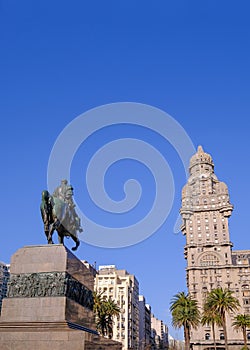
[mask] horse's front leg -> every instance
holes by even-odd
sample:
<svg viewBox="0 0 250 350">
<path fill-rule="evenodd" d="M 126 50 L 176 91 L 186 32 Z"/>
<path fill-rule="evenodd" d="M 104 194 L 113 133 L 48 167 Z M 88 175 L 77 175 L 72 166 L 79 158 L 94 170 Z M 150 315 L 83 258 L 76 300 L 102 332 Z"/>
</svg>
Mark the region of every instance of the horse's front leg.
<svg viewBox="0 0 250 350">
<path fill-rule="evenodd" d="M 52 236 L 55 229 L 53 226 L 53 225 L 54 224 L 50 225 L 49 231 L 47 231 L 46 236 L 47 234 L 47 238 L 48 244 L 53 244 Z"/>
<path fill-rule="evenodd" d="M 52 244 L 54 243 L 52 239 L 52 236 L 55 230 L 58 226 L 59 219 L 58 221 L 58 219 L 52 223 L 49 228 L 49 231 L 47 236 L 48 244 Z"/>
<path fill-rule="evenodd" d="M 49 233 L 50 229 L 49 228 L 49 224 L 48 223 L 44 223 L 44 232 L 46 236 L 48 242 Z"/>
</svg>

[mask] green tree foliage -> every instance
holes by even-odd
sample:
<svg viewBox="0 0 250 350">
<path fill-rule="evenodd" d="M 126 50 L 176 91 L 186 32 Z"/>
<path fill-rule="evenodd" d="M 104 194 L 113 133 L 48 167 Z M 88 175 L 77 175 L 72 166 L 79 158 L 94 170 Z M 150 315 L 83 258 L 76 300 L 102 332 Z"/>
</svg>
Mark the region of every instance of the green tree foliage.
<svg viewBox="0 0 250 350">
<path fill-rule="evenodd" d="M 250 315 L 240 314 L 239 314 L 234 318 L 233 327 L 237 330 L 241 330 L 243 335 L 244 345 L 244 349 L 247 349 L 247 328 L 250 328 Z"/>
<path fill-rule="evenodd" d="M 190 331 L 192 326 L 195 330 L 199 324 L 200 318 L 200 313 L 198 307 L 197 301 L 190 296 L 184 292 L 180 292 L 175 295 L 171 301 L 170 306 L 170 310 L 172 314 L 172 323 L 175 328 L 179 328 L 184 327 L 185 350 L 190 350 Z"/>
<path fill-rule="evenodd" d="M 221 324 L 223 328 L 224 335 L 225 341 L 225 349 L 228 350 L 227 326 L 226 323 L 226 313 L 233 312 L 235 312 L 239 307 L 239 303 L 238 299 L 233 296 L 233 291 L 229 290 L 230 289 L 216 288 L 218 289 L 213 289 L 208 295 L 205 301 L 204 308 L 206 310 L 211 310 L 211 313 L 214 313 L 215 317 L 219 316 Z"/>
<path fill-rule="evenodd" d="M 203 310 L 201 320 L 201 324 L 204 325 L 211 325 L 212 329 L 212 334 L 214 346 L 214 349 L 216 350 L 215 330 L 215 326 L 216 324 L 220 326 L 222 326 L 221 318 L 219 314 L 207 307 L 207 306 L 205 303 Z"/>
<path fill-rule="evenodd" d="M 93 310 L 96 318 L 96 323 L 97 329 L 101 334 L 102 336 L 106 336 L 112 339 L 113 335 L 113 318 L 119 316 L 120 312 L 120 308 L 119 307 L 115 302 L 114 300 L 110 299 L 106 299 L 104 295 L 101 293 L 94 292 L 93 294 L 94 298 L 94 306 Z"/>
</svg>

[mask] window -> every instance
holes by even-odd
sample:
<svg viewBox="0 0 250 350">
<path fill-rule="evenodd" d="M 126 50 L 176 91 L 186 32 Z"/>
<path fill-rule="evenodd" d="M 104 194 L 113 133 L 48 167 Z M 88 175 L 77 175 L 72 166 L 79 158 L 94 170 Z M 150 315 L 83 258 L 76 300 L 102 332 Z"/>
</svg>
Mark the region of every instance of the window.
<svg viewBox="0 0 250 350">
<path fill-rule="evenodd" d="M 249 290 L 245 290 L 244 292 L 243 290 L 243 296 L 245 296 L 249 297 L 250 295 L 250 291 Z"/>
<path fill-rule="evenodd" d="M 210 333 L 206 333 L 205 336 L 205 340 L 209 340 L 210 338 Z"/>
<path fill-rule="evenodd" d="M 225 333 L 220 333 L 220 340 L 224 340 L 225 339 L 224 334 Z"/>
<path fill-rule="evenodd" d="M 250 333 L 247 333 L 247 339 L 250 340 Z"/>
</svg>

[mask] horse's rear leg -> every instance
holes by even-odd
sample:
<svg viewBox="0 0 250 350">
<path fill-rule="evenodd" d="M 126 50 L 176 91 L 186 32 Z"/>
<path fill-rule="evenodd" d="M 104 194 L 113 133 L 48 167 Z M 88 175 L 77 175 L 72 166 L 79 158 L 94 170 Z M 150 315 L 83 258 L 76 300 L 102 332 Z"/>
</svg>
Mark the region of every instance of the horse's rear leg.
<svg viewBox="0 0 250 350">
<path fill-rule="evenodd" d="M 78 238 L 74 236 L 72 236 L 72 239 L 75 241 L 76 245 L 77 246 L 71 248 L 73 249 L 71 250 L 76 251 L 80 244 L 80 242 Z"/>
</svg>

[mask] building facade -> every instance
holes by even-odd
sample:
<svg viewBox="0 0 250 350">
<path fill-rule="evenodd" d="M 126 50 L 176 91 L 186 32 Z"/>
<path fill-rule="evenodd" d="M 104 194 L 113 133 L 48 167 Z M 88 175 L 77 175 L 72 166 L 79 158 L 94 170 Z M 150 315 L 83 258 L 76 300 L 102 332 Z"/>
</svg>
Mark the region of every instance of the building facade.
<svg viewBox="0 0 250 350">
<path fill-rule="evenodd" d="M 187 262 L 186 273 L 187 285 L 190 295 L 196 298 L 201 309 L 206 295 L 213 289 L 220 287 L 229 289 L 234 292 L 234 296 L 238 298 L 241 306 L 238 313 L 250 314 L 250 250 L 236 251 L 231 250 L 233 245 L 230 239 L 229 227 L 228 220 L 233 210 L 233 206 L 230 201 L 227 185 L 225 183 L 218 180 L 214 172 L 214 166 L 213 161 L 210 155 L 204 152 L 201 146 L 199 146 L 197 152 L 190 160 L 189 174 L 189 178 L 182 191 L 182 205 L 180 211 L 183 222 L 181 229 L 186 238 L 186 244 L 184 250 L 184 255 Z M 192 347 L 195 349 L 213 348 L 212 331 L 210 326 L 201 326 L 196 330 L 192 330 L 191 339 Z M 243 345 L 242 334 L 235 331 L 232 326 L 232 321 L 235 314 L 232 314 L 227 317 L 228 338 L 230 349 L 241 349 Z M 224 333 L 221 327 L 216 327 L 216 340 L 218 347 L 223 346 Z M 247 333 L 250 345 L 250 328 Z"/>
<path fill-rule="evenodd" d="M 119 270 L 113 265 L 108 265 L 100 267 L 95 279 L 95 289 L 99 292 L 103 293 L 103 295 L 114 300 L 119 306 L 121 310 L 120 316 L 114 318 L 113 335 L 113 339 L 122 343 L 123 347 L 123 350 L 133 349 L 134 350 L 139 350 L 139 284 L 135 276 L 130 274 L 125 270 Z"/>
<path fill-rule="evenodd" d="M 149 304 L 146 304 L 145 298 L 143 295 L 139 295 L 139 349 L 142 350 L 149 348 L 150 344 L 152 343 L 151 334 L 151 308 Z"/>
<path fill-rule="evenodd" d="M 6 264 L 2 262 L 0 262 L 0 312 L 1 314 L 2 303 L 2 299 L 6 296 L 7 292 L 7 286 L 10 274 L 9 271 L 9 265 Z"/>
<path fill-rule="evenodd" d="M 151 347 L 152 350 L 165 349 L 165 350 L 168 349 L 168 328 L 164 323 L 163 321 L 154 316 L 154 314 L 151 314 L 151 336 L 153 341 Z"/>
</svg>

